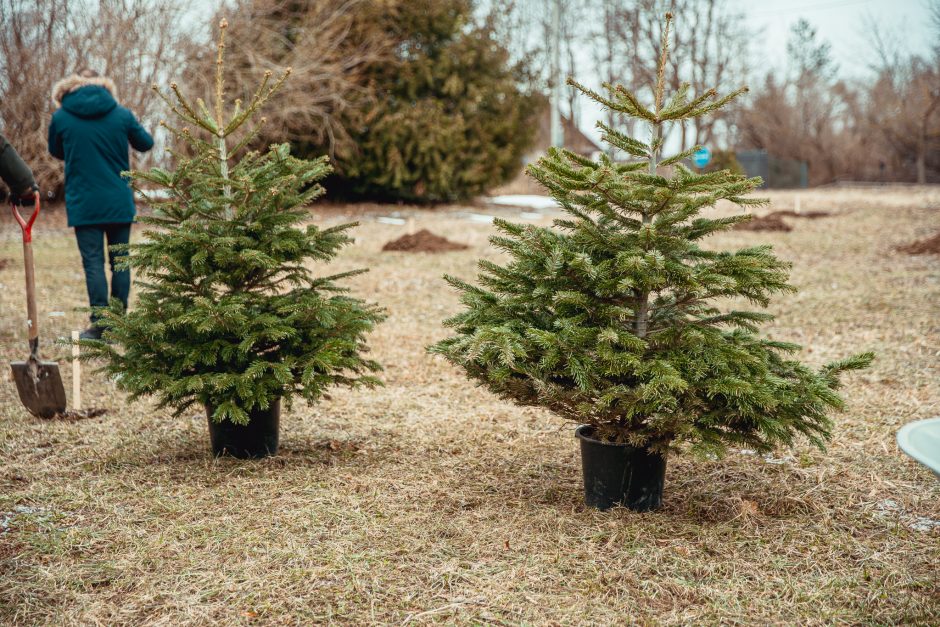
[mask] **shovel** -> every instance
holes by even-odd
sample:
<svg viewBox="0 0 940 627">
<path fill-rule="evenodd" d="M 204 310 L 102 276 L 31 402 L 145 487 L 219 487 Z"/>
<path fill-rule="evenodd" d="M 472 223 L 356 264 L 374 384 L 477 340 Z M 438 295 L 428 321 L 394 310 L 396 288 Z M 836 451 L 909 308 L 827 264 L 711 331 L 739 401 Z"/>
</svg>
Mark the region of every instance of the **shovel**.
<svg viewBox="0 0 940 627">
<path fill-rule="evenodd" d="M 32 227 L 40 211 L 39 192 L 35 193 L 35 208 L 28 220 L 24 219 L 13 204 L 12 211 L 23 232 L 23 241 L 26 278 L 27 308 L 28 318 L 27 323 L 30 354 L 26 361 L 11 362 L 12 373 L 21 401 L 30 413 L 41 418 L 50 418 L 65 411 L 66 407 L 66 397 L 57 362 L 41 361 L 38 354 L 39 332 L 35 293 L 35 278 L 32 248 Z"/>
</svg>

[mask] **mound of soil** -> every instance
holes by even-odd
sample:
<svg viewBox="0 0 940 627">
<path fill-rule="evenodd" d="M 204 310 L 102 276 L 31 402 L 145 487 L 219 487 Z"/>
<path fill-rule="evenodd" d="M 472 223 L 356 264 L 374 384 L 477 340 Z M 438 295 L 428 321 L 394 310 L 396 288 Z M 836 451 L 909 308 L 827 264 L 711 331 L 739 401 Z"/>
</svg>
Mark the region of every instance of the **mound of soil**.
<svg viewBox="0 0 940 627">
<path fill-rule="evenodd" d="M 771 231 L 788 232 L 793 229 L 778 215 L 771 214 L 763 217 L 755 217 L 748 221 L 736 224 L 733 228 L 736 230 L 753 231 Z"/>
<path fill-rule="evenodd" d="M 10 260 L 8 259 L 0 258 L 0 270 L 2 270 L 8 266 L 10 262 Z"/>
<path fill-rule="evenodd" d="M 767 214 L 766 218 L 777 217 L 787 217 L 800 218 L 815 219 L 832 216 L 832 212 L 822 211 L 814 211 L 798 212 L 791 210 L 778 210 Z"/>
<path fill-rule="evenodd" d="M 413 252 L 421 252 L 436 253 L 469 249 L 467 245 L 451 241 L 443 237 L 434 234 L 426 229 L 422 229 L 413 234 L 408 234 L 386 243 L 381 250 L 386 251 Z"/>
<path fill-rule="evenodd" d="M 55 415 L 53 419 L 68 421 L 72 421 L 95 418 L 108 413 L 108 409 L 96 408 L 91 408 L 84 410 L 67 410 L 62 413 Z"/>
<path fill-rule="evenodd" d="M 896 247 L 895 250 L 912 255 L 920 255 L 927 254 L 940 255 L 940 231 L 933 236 L 920 240 L 918 240 L 906 245 Z"/>
</svg>

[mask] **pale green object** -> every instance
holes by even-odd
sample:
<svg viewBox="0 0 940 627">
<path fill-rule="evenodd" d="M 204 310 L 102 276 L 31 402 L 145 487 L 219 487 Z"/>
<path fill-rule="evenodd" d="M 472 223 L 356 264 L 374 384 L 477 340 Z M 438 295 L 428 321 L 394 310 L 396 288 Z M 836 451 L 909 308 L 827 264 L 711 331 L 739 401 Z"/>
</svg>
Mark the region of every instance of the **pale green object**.
<svg viewBox="0 0 940 627">
<path fill-rule="evenodd" d="M 940 417 L 910 423 L 904 426 L 898 431 L 897 440 L 902 451 L 919 462 L 931 469 L 940 478 Z"/>
</svg>

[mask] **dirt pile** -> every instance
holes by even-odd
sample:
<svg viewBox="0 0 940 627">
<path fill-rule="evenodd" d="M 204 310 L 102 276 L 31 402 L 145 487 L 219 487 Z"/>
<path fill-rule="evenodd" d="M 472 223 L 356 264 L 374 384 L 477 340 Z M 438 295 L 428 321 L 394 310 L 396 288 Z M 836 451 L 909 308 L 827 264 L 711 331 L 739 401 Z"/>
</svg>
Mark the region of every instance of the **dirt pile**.
<svg viewBox="0 0 940 627">
<path fill-rule="evenodd" d="M 925 254 L 940 255 L 940 232 L 939 232 L 930 237 L 912 242 L 906 245 L 896 247 L 895 250 L 899 252 L 906 253 L 910 255 L 923 255 Z"/>
<path fill-rule="evenodd" d="M 4 269 L 9 265 L 10 261 L 9 259 L 0 258 L 0 270 Z"/>
<path fill-rule="evenodd" d="M 771 214 L 766 216 L 760 217 L 755 216 L 750 220 L 736 224 L 733 228 L 736 230 L 751 231 L 770 231 L 789 232 L 793 228 L 787 224 L 780 216 Z"/>
<path fill-rule="evenodd" d="M 463 250 L 469 248 L 467 245 L 451 241 L 443 237 L 434 234 L 425 228 L 414 233 L 408 234 L 388 242 L 382 247 L 382 251 L 415 252 L 423 252 L 434 253 Z"/>
<path fill-rule="evenodd" d="M 54 416 L 53 419 L 68 421 L 74 421 L 99 417 L 108 413 L 108 409 L 98 408 L 91 408 L 83 410 L 67 410 Z"/>
<path fill-rule="evenodd" d="M 791 210 L 778 210 L 770 213 L 765 216 L 766 218 L 779 217 L 805 218 L 810 219 L 815 219 L 832 216 L 832 212 L 822 211 L 813 211 L 799 212 Z"/>
</svg>

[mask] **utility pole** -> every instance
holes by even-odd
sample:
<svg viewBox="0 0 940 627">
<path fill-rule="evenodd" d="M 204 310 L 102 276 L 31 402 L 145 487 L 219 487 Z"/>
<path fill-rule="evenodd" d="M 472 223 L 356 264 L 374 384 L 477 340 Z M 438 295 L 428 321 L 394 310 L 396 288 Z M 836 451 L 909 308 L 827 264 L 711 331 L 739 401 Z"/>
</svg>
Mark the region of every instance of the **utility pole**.
<svg viewBox="0 0 940 627">
<path fill-rule="evenodd" d="M 551 117 L 550 127 L 551 137 L 551 145 L 555 147 L 563 147 L 564 141 L 560 108 L 562 97 L 562 83 L 560 59 L 561 55 L 561 0 L 549 0 L 552 2 L 551 35 L 552 58 L 551 63 L 551 95 L 550 99 Z"/>
</svg>

